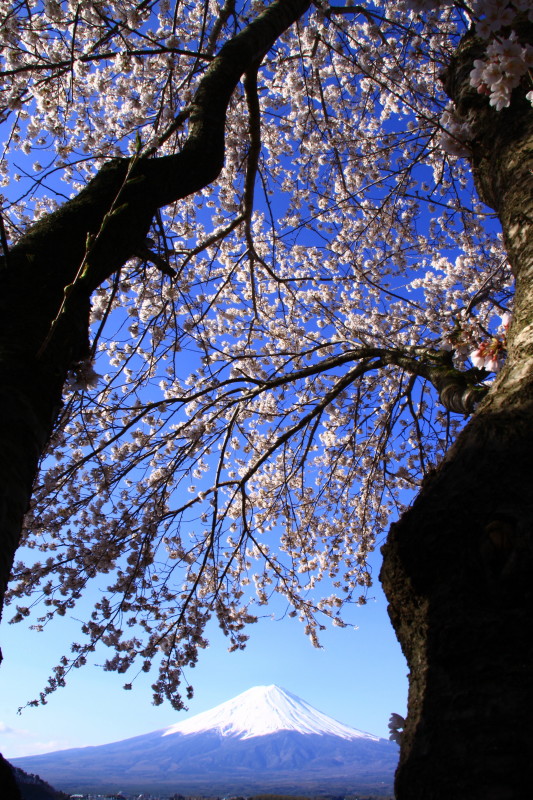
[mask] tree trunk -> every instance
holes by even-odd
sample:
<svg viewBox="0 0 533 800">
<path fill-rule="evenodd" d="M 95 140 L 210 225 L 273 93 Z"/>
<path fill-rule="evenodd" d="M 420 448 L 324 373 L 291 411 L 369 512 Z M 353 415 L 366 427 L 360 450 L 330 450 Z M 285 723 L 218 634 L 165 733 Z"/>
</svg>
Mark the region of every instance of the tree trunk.
<svg viewBox="0 0 533 800">
<path fill-rule="evenodd" d="M 380 577 L 389 602 L 389 613 L 410 668 L 408 714 L 402 740 L 396 783 L 397 800 L 520 800 L 531 795 L 533 781 L 533 639 L 530 628 L 533 617 L 533 111 L 522 86 L 515 90 L 510 108 L 496 113 L 468 84 L 473 59 L 482 57 L 481 43 L 469 34 L 463 41 L 446 75 L 446 88 L 461 113 L 473 121 L 472 164 L 480 196 L 498 212 L 516 282 L 515 309 L 508 337 L 508 360 L 489 393 L 437 471 L 427 479 L 415 503 L 390 530 Z M 521 24 L 520 40 L 533 42 L 531 24 Z"/>
<path fill-rule="evenodd" d="M 0 797 L 4 800 L 22 800 L 20 790 L 15 779 L 13 771 L 9 763 L 8 763 L 0 753 L 0 784 L 1 792 Z"/>
</svg>

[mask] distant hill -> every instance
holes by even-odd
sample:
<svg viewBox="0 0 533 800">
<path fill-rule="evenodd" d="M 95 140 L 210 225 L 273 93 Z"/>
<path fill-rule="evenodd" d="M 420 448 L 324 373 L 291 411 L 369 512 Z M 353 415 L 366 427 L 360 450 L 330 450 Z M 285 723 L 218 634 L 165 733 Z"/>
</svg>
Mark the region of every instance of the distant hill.
<svg viewBox="0 0 533 800">
<path fill-rule="evenodd" d="M 56 790 L 37 775 L 27 773 L 21 769 L 12 765 L 13 772 L 23 800 L 66 800 L 68 795 L 60 791 Z"/>
<path fill-rule="evenodd" d="M 347 794 L 359 791 L 366 794 L 390 794 L 399 748 L 393 743 L 343 724 L 321 713 L 296 696 L 275 686 L 253 688 L 224 704 L 165 729 L 110 744 L 55 752 L 43 755 L 12 759 L 16 765 L 43 776 L 56 786 L 69 792 L 128 791 L 213 795 L 260 794 Z"/>
</svg>

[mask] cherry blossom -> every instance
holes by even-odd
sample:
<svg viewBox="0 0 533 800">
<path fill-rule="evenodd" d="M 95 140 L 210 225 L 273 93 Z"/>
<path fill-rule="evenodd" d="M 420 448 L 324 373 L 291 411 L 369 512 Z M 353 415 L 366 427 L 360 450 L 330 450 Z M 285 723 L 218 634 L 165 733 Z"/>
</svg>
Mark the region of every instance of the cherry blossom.
<svg viewBox="0 0 533 800">
<path fill-rule="evenodd" d="M 497 372 L 502 366 L 505 360 L 506 350 L 506 334 L 512 318 L 507 312 L 502 315 L 497 334 L 482 342 L 470 355 L 470 360 L 474 366 L 492 372 Z"/>
<path fill-rule="evenodd" d="M 533 47 L 529 44 L 522 47 L 513 31 L 508 38 L 494 41 L 488 46 L 486 51 L 488 58 L 484 60 L 475 59 L 470 78 L 471 84 L 481 93 L 489 95 L 489 103 L 498 110 L 509 106 L 512 91 L 529 72 L 533 65 Z"/>
<path fill-rule="evenodd" d="M 372 580 L 367 557 L 382 540 L 387 527 L 442 458 L 486 389 L 484 371 L 496 371 L 505 356 L 505 330 L 495 330 L 494 312 L 511 307 L 512 278 L 495 215 L 478 199 L 467 160 L 474 129 L 446 97 L 440 74 L 473 21 L 485 49 L 470 75 L 472 90 L 499 112 L 529 87 L 532 47 L 506 31 L 518 14 L 531 11 L 525 3 L 375 2 L 356 5 L 313 4 L 276 42 L 233 92 L 225 118 L 225 164 L 217 180 L 158 211 L 143 248 L 91 293 L 89 352 L 74 359 L 58 421 L 44 458 L 25 525 L 24 552 L 15 565 L 10 598 L 15 617 L 43 630 L 54 617 L 74 614 L 87 587 L 98 586 L 98 599 L 81 623 L 79 640 L 56 668 L 38 703 L 104 645 L 111 650 L 104 667 L 129 677 L 155 669 L 154 703 L 166 697 L 179 709 L 187 701 L 180 686 L 207 644 L 206 625 L 216 619 L 233 651 L 245 647 L 249 628 L 272 598 L 280 598 L 316 646 L 324 624 L 345 625 L 351 604 L 365 604 Z M 0 176 L 4 192 L 2 214 L 10 244 L 86 186 L 102 167 L 121 157 L 129 165 L 125 182 L 135 179 L 134 164 L 182 151 L 193 125 L 203 82 L 221 48 L 262 12 L 264 3 L 157 3 L 51 1 L 37 5 L 0 2 L 4 137 Z M 83 281 L 99 238 L 88 236 L 78 280 Z M 122 207 L 115 196 L 102 224 L 110 225 Z M 456 398 L 449 376 L 462 384 Z"/>
</svg>

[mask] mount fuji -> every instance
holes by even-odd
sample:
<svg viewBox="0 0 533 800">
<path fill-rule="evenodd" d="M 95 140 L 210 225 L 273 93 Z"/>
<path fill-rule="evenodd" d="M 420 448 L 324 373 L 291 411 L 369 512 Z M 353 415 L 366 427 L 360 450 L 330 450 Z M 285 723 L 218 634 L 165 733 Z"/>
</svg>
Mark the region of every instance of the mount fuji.
<svg viewBox="0 0 533 800">
<path fill-rule="evenodd" d="M 212 709 L 161 730 L 110 744 L 59 751 L 43 755 L 12 759 L 14 765 L 40 776 L 58 788 L 72 792 L 126 791 L 161 792 L 202 795 L 266 792 L 338 794 L 363 790 L 375 792 L 391 791 L 399 749 L 393 743 L 343 724 L 318 711 L 292 693 L 272 685 L 255 687 Z"/>
</svg>

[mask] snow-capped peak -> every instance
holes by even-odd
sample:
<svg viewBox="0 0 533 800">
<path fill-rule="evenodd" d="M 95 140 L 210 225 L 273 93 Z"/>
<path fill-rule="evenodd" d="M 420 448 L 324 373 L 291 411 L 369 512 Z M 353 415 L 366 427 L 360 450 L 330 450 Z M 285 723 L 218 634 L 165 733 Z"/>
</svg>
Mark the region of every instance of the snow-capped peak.
<svg viewBox="0 0 533 800">
<path fill-rule="evenodd" d="M 369 739 L 377 742 L 379 738 L 342 724 L 320 712 L 295 695 L 275 685 L 253 687 L 231 700 L 176 724 L 164 730 L 162 735 L 216 732 L 223 736 L 235 736 L 242 739 L 246 739 L 284 731 L 293 731 L 305 734 L 332 735 L 347 739 Z"/>
</svg>

